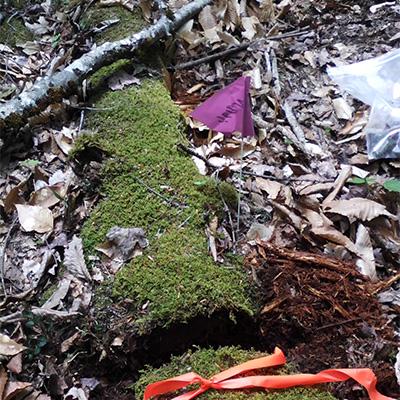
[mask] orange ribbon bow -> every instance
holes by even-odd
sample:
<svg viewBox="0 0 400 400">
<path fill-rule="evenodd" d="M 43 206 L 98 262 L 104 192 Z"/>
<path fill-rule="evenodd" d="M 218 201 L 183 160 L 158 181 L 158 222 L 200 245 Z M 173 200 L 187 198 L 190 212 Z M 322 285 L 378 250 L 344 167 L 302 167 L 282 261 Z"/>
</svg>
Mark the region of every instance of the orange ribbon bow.
<svg viewBox="0 0 400 400">
<path fill-rule="evenodd" d="M 198 389 L 188 392 L 173 398 L 173 400 L 190 400 L 210 389 L 223 390 L 256 388 L 271 389 L 279 389 L 297 386 L 304 386 L 332 382 L 341 382 L 352 378 L 366 389 L 371 400 L 396 400 L 379 393 L 376 388 L 377 378 L 371 369 L 364 368 L 360 369 L 335 369 L 325 370 L 315 374 L 278 375 L 254 376 L 230 379 L 235 376 L 252 370 L 266 368 L 286 364 L 285 354 L 277 347 L 273 354 L 246 362 L 215 375 L 209 379 L 204 378 L 195 373 L 189 373 L 173 378 L 150 384 L 146 387 L 144 395 L 144 400 L 148 400 L 154 396 L 156 396 L 177 390 L 196 383 L 201 384 Z"/>
</svg>

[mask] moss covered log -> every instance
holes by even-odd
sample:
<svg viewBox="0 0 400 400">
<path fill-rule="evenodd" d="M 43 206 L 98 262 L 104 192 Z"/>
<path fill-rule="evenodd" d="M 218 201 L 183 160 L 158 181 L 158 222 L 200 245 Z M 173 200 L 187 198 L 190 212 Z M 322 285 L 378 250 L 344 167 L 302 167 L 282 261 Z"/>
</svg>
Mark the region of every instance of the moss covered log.
<svg viewBox="0 0 400 400">
<path fill-rule="evenodd" d="M 267 355 L 251 350 L 246 350 L 236 347 L 223 347 L 216 350 L 212 349 L 201 349 L 194 352 L 190 351 L 183 355 L 176 357 L 172 357 L 171 362 L 159 368 L 148 367 L 141 371 L 141 375 L 134 388 L 136 400 L 142 399 L 145 388 L 148 384 L 173 377 L 190 372 L 195 372 L 205 378 L 209 378 L 214 375 L 229 368 L 252 359 Z M 209 390 L 197 398 L 200 400 L 245 400 L 249 399 L 254 400 L 334 400 L 335 398 L 329 393 L 321 388 L 303 388 L 299 387 L 285 390 L 269 391 L 246 390 L 240 391 L 223 391 Z M 289 367 L 271 368 L 267 370 L 263 370 L 261 374 L 286 374 L 295 372 Z"/>
<path fill-rule="evenodd" d="M 127 298 L 133 301 L 137 315 L 135 323 L 144 332 L 157 326 L 167 326 L 175 322 L 185 322 L 199 315 L 210 315 L 215 311 L 239 312 L 251 315 L 254 311 L 246 276 L 240 264 L 234 261 L 229 265 L 216 265 L 208 253 L 207 240 L 204 231 L 206 217 L 210 218 L 221 209 L 222 203 L 215 184 L 211 181 L 205 185 L 195 185 L 205 178 L 199 175 L 191 159 L 177 151 L 176 144 L 185 141 L 184 126 L 179 110 L 171 101 L 168 93 L 161 82 L 147 80 L 139 87 L 117 92 L 106 92 L 95 103 L 95 107 L 102 110 L 91 113 L 87 127 L 98 132 L 94 136 L 82 137 L 78 143 L 78 149 L 85 146 L 85 142 L 94 142 L 111 155 L 104 171 L 105 180 L 102 188 L 105 198 L 92 213 L 83 228 L 82 235 L 87 250 L 93 250 L 95 246 L 103 241 L 108 230 L 115 225 L 126 227 L 142 227 L 147 233 L 150 244 L 144 255 L 136 258 L 117 274 L 113 287 L 113 293 L 116 298 Z M 154 194 L 149 188 L 161 194 L 164 198 Z"/>
</svg>

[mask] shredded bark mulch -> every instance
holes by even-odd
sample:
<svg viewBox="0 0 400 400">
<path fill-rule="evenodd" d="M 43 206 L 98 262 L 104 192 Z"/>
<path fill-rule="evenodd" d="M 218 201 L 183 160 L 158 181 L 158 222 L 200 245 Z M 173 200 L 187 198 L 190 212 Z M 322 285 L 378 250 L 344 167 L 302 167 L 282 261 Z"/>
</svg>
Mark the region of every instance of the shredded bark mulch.
<svg viewBox="0 0 400 400">
<path fill-rule="evenodd" d="M 276 247 L 268 243 L 259 242 L 252 250 L 246 260 L 247 266 L 252 269 L 253 275 L 261 289 L 261 298 L 263 306 L 260 316 L 260 330 L 267 346 L 279 346 L 285 351 L 289 359 L 301 371 L 314 373 L 328 368 L 371 367 L 378 376 L 380 390 L 387 395 L 396 398 L 400 397 L 399 389 L 391 360 L 396 351 L 395 333 L 375 294 L 377 286 L 357 272 L 355 264 L 314 253 Z M 361 390 L 353 382 L 333 386 L 337 398 L 360 399 L 364 398 Z"/>
</svg>

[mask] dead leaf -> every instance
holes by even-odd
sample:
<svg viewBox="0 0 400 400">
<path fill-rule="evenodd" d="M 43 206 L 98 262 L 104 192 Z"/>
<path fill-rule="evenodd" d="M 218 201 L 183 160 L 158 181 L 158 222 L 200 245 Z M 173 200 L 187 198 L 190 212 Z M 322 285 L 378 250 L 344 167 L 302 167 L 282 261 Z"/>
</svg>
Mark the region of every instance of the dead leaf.
<svg viewBox="0 0 400 400">
<path fill-rule="evenodd" d="M 257 13 L 258 19 L 262 22 L 264 23 L 272 21 L 275 17 L 275 8 L 274 1 L 272 0 L 256 0 L 259 5 L 259 9 Z"/>
<path fill-rule="evenodd" d="M 3 397 L 3 400 L 16 400 L 22 393 L 26 391 L 26 389 L 31 388 L 32 383 L 15 381 L 13 382 L 8 382 L 6 385 Z M 27 392 L 25 395 L 28 394 Z"/>
<path fill-rule="evenodd" d="M 22 371 L 22 353 L 20 353 L 16 355 L 8 362 L 7 367 L 7 369 L 16 374 L 20 374 Z M 0 395 L 0 400 L 1 398 L 1 393 Z"/>
<path fill-rule="evenodd" d="M 316 183 L 310 184 L 303 188 L 299 191 L 299 194 L 304 196 L 316 193 L 324 192 L 332 189 L 335 183 L 331 182 L 326 182 L 328 183 Z"/>
<path fill-rule="evenodd" d="M 343 119 L 350 120 L 352 119 L 353 112 L 353 108 L 348 105 L 344 98 L 340 97 L 340 98 L 335 99 L 332 101 L 336 114 L 339 119 Z"/>
<path fill-rule="evenodd" d="M 41 307 L 49 309 L 56 308 L 60 305 L 62 301 L 67 295 L 70 287 L 71 281 L 71 279 L 67 278 L 63 278 L 59 284 L 58 283 L 58 288 L 56 290 L 50 297 Z"/>
<path fill-rule="evenodd" d="M 25 22 L 25 26 L 33 33 L 36 35 L 42 35 L 47 33 L 50 29 L 49 22 L 42 16 L 41 15 L 36 23 L 32 23 Z"/>
<path fill-rule="evenodd" d="M 108 86 L 110 89 L 114 91 L 121 90 L 132 85 L 140 85 L 141 81 L 136 77 L 132 74 L 128 74 L 128 73 L 124 71 L 120 71 L 120 72 L 114 75 L 110 78 L 108 80 Z"/>
<path fill-rule="evenodd" d="M 268 197 L 274 200 L 277 199 L 278 196 L 280 192 L 283 187 L 283 185 L 276 181 L 266 179 L 258 177 L 255 180 L 256 186 L 260 189 L 268 194 Z"/>
<path fill-rule="evenodd" d="M 64 353 L 68 351 L 74 343 L 80 336 L 81 335 L 80 332 L 77 332 L 65 340 L 61 343 L 61 352 Z"/>
<path fill-rule="evenodd" d="M 7 356 L 13 356 L 23 351 L 25 348 L 23 345 L 19 344 L 13 340 L 8 336 L 4 334 L 0 334 L 0 355 Z"/>
<path fill-rule="evenodd" d="M 236 159 L 240 159 L 241 157 L 241 146 L 242 145 L 238 144 L 229 143 L 223 147 L 218 151 L 215 153 L 222 155 L 226 157 L 230 157 Z M 252 144 L 244 143 L 243 146 L 243 157 L 245 157 L 254 152 L 256 148 L 256 146 Z"/>
<path fill-rule="evenodd" d="M 130 228 L 112 227 L 106 235 L 107 240 L 95 249 L 105 254 L 110 259 L 121 262 L 126 262 L 136 256 L 142 254 L 142 250 L 148 246 L 148 240 L 146 239 L 144 230 L 140 228 Z"/>
<path fill-rule="evenodd" d="M 256 16 L 253 16 L 249 17 L 242 17 L 242 24 L 244 31 L 241 33 L 243 37 L 249 40 L 251 40 L 256 36 L 257 32 L 257 25 L 260 25 L 260 22 Z"/>
<path fill-rule="evenodd" d="M 64 398 L 64 400 L 88 400 L 88 399 L 83 389 L 82 388 L 72 387 L 67 393 Z"/>
<path fill-rule="evenodd" d="M 0 399 L 3 399 L 3 396 L 6 384 L 7 384 L 8 378 L 7 374 L 3 366 L 0 366 Z"/>
<path fill-rule="evenodd" d="M 51 212 L 48 208 L 37 206 L 24 205 L 16 204 L 18 216 L 19 221 L 23 229 L 27 232 L 35 231 L 39 233 L 44 233 L 52 231 L 54 222 L 53 216 Z"/>
<path fill-rule="evenodd" d="M 27 185 L 27 181 L 25 180 L 10 190 L 10 191 L 6 196 L 3 201 L 4 209 L 7 214 L 8 214 L 14 211 L 16 203 L 17 204 L 25 204 L 25 200 L 22 195 L 22 194 L 26 189 Z"/>
<path fill-rule="evenodd" d="M 386 216 L 393 219 L 397 219 L 397 217 L 387 211 L 385 206 L 374 201 L 368 199 L 360 198 L 353 198 L 348 200 L 334 200 L 323 204 L 323 208 L 325 212 L 333 213 L 338 214 L 345 216 L 349 218 L 350 222 L 354 222 L 357 218 L 363 221 L 370 221 L 375 218 L 379 216 Z"/>
<path fill-rule="evenodd" d="M 74 234 L 73 238 L 66 249 L 65 248 L 64 264 L 68 272 L 75 276 L 79 278 L 84 279 L 90 282 L 92 280 L 90 274 L 87 269 L 84 257 L 82 240 L 75 235 Z"/>
<path fill-rule="evenodd" d="M 256 240 L 258 239 L 267 241 L 271 238 L 274 231 L 273 227 L 262 224 L 255 222 L 254 222 L 248 231 L 246 236 L 248 240 Z"/>
<path fill-rule="evenodd" d="M 77 130 L 65 127 L 63 127 L 61 131 L 53 131 L 53 136 L 55 141 L 62 152 L 66 155 L 68 155 L 73 148 L 74 146 L 74 140 L 77 134 Z"/>
<path fill-rule="evenodd" d="M 351 177 L 352 173 L 352 167 L 347 165 L 342 168 L 342 169 L 339 175 L 336 179 L 334 183 L 334 188 L 332 192 L 325 198 L 322 204 L 324 204 L 333 200 L 341 190 L 345 184 L 347 180 Z"/>
<path fill-rule="evenodd" d="M 205 7 L 204 7 L 198 16 L 198 21 L 204 31 L 215 28 L 217 25 L 217 21 L 210 5 L 209 5 Z"/>
<path fill-rule="evenodd" d="M 8 336 L 0 333 L 0 354 L 3 356 L 14 356 L 22 351 L 26 349 L 26 347 L 21 344 L 18 343 L 14 340 L 13 340 Z"/>
<path fill-rule="evenodd" d="M 110 7 L 117 5 L 121 5 L 129 11 L 133 11 L 135 7 L 136 3 L 132 0 L 100 0 L 99 5 L 103 6 Z"/>
<path fill-rule="evenodd" d="M 62 183 L 58 183 L 58 184 L 50 186 L 46 186 L 32 193 L 29 202 L 30 205 L 38 206 L 42 207 L 49 208 L 59 203 L 66 195 L 67 189 Z"/>
<path fill-rule="evenodd" d="M 368 276 L 371 280 L 376 281 L 377 279 L 375 260 L 373 249 L 369 233 L 363 224 L 359 224 L 357 231 L 355 244 L 357 248 L 360 258 L 356 263 L 359 269 L 362 274 Z"/>
</svg>

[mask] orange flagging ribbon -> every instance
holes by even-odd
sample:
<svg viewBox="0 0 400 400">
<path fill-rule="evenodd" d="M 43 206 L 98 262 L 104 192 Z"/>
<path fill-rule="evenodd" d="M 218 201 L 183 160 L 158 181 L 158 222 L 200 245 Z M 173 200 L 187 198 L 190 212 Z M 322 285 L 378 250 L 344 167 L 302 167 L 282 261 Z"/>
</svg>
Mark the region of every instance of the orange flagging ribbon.
<svg viewBox="0 0 400 400">
<path fill-rule="evenodd" d="M 341 382 L 352 378 L 366 389 L 371 400 L 396 400 L 379 393 L 376 388 L 377 378 L 371 369 L 364 368 L 360 369 L 331 369 L 322 371 L 316 374 L 305 374 L 285 375 L 253 376 L 230 379 L 235 376 L 253 370 L 282 365 L 286 363 L 286 358 L 282 351 L 277 347 L 273 354 L 246 362 L 215 375 L 209 379 L 205 379 L 195 373 L 189 373 L 165 380 L 150 384 L 146 387 L 144 395 L 144 400 L 148 400 L 153 397 L 178 390 L 193 384 L 201 384 L 198 389 L 183 394 L 173 398 L 173 400 L 191 400 L 209 389 L 226 390 L 255 388 L 272 389 L 280 389 L 298 386 L 304 386 L 332 382 Z"/>
</svg>

